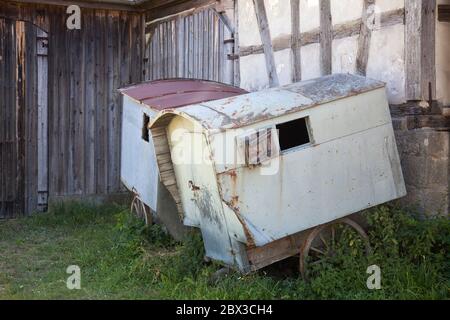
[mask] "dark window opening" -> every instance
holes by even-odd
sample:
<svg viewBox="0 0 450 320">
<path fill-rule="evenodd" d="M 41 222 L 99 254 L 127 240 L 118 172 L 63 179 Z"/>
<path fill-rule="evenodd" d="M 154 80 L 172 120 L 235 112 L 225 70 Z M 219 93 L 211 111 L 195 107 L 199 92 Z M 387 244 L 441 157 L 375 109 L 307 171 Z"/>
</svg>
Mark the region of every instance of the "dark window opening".
<svg viewBox="0 0 450 320">
<path fill-rule="evenodd" d="M 148 115 L 144 114 L 143 117 L 142 138 L 144 141 L 149 142 L 149 131 L 148 127 L 150 122 L 150 117 Z"/>
<path fill-rule="evenodd" d="M 311 142 L 308 129 L 307 118 L 303 118 L 280 124 L 276 126 L 278 131 L 278 135 L 280 146 L 280 150 L 283 151 L 291 149 L 300 146 L 308 144 Z"/>
</svg>

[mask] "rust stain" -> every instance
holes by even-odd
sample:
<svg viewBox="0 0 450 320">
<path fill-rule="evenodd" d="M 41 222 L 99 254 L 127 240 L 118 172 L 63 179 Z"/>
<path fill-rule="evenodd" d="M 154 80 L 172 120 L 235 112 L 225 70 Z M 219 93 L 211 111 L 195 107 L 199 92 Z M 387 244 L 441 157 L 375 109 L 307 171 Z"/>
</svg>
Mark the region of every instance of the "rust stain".
<svg viewBox="0 0 450 320">
<path fill-rule="evenodd" d="M 252 234 L 248 228 L 245 222 L 240 213 L 240 209 L 238 207 L 234 206 L 233 205 L 233 200 L 232 202 L 228 202 L 223 199 L 222 199 L 233 212 L 235 213 L 237 218 L 241 224 L 243 228 L 247 241 L 247 248 L 254 248 L 256 247 L 256 243 L 254 238 Z"/>
<path fill-rule="evenodd" d="M 200 189 L 201 188 L 197 186 L 192 182 L 194 181 L 189 181 L 189 187 L 192 191 L 196 192 L 194 191 L 199 191 Z"/>
</svg>

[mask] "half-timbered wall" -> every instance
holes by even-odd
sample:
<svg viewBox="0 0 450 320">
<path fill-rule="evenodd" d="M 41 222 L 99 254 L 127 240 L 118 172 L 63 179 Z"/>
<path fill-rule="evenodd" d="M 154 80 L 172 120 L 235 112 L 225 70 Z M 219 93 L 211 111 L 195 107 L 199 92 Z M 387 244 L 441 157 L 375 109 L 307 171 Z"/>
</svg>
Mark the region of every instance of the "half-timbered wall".
<svg viewBox="0 0 450 320">
<path fill-rule="evenodd" d="M 402 104 L 408 101 L 424 101 L 437 100 L 444 104 L 448 103 L 447 88 L 449 84 L 447 79 L 448 59 L 448 23 L 439 23 L 436 27 L 436 0 L 291 0 L 287 1 L 273 0 L 239 0 L 239 34 L 241 81 L 243 87 L 250 90 L 258 90 L 264 87 L 317 77 L 325 74 L 341 72 L 357 73 L 387 82 L 389 100 L 391 104 Z M 445 4 L 449 0 L 439 0 L 438 3 Z M 274 63 L 270 56 L 274 55 Z"/>
<path fill-rule="evenodd" d="M 48 77 L 47 97 L 38 97 L 37 90 L 39 84 L 37 76 L 30 76 L 23 89 L 27 98 L 23 105 L 29 112 L 24 115 L 26 131 L 24 148 L 35 148 L 24 161 L 32 170 L 25 176 L 25 180 L 31 191 L 25 194 L 28 202 L 29 197 L 38 198 L 38 185 L 45 185 L 45 179 L 48 183 L 48 193 L 50 200 L 78 196 L 101 196 L 120 193 L 124 190 L 120 181 L 121 97 L 117 89 L 128 84 L 140 82 L 143 78 L 144 22 L 143 15 L 131 12 L 81 8 L 81 30 L 68 30 L 66 24 L 66 7 L 8 3 L 0 1 L 0 28 L 1 48 L 13 48 L 17 40 L 28 32 L 12 32 L 10 28 L 4 28 L 5 21 L 24 20 L 26 28 L 31 28 L 32 22 L 48 32 Z M 10 53 L 0 60 L 2 73 L 0 84 L 0 94 L 17 85 L 17 79 L 6 64 L 14 53 Z M 37 172 L 38 158 L 45 158 L 45 152 L 39 153 L 35 146 L 37 137 L 48 144 L 48 174 L 44 177 Z M 25 70 L 34 70 L 39 64 L 37 57 L 36 44 L 30 46 L 27 52 L 35 56 L 33 65 L 26 60 Z M 14 210 L 16 214 L 29 213 L 37 210 L 37 201 L 33 200 L 31 205 Z M 14 94 L 2 95 L 1 106 L 16 104 Z M 39 98 L 48 100 L 48 110 L 40 110 L 36 104 L 31 103 L 31 96 L 36 102 Z M 47 134 L 38 136 L 38 124 L 46 128 Z M 7 122 L 9 126 L 14 126 L 14 114 L 10 114 Z M 3 142 L 1 157 L 9 156 L 3 149 Z M 2 178 L 4 174 L 9 168 L 2 168 Z"/>
</svg>

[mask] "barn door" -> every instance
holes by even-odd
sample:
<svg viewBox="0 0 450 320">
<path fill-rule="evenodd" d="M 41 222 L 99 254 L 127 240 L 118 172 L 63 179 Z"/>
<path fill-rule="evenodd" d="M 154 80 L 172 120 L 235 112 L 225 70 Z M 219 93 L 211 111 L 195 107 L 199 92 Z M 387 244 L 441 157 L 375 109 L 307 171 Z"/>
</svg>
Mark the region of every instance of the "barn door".
<svg viewBox="0 0 450 320">
<path fill-rule="evenodd" d="M 10 218 L 45 209 L 47 200 L 41 202 L 39 207 L 39 179 L 45 180 L 39 167 L 46 166 L 46 143 L 38 144 L 42 142 L 39 137 L 46 134 L 46 128 L 37 124 L 45 121 L 47 82 L 44 72 L 46 65 L 42 60 L 46 59 L 44 52 L 38 46 L 43 44 L 46 34 L 32 24 L 20 21 L 0 19 L 0 218 Z M 43 55 L 39 62 L 39 55 Z"/>
<path fill-rule="evenodd" d="M 234 84 L 234 63 L 231 59 L 234 51 L 233 33 L 226 23 L 226 19 L 210 7 L 197 13 L 186 15 L 181 15 L 151 24 L 148 28 L 146 54 L 146 80 L 152 80 L 174 78 L 190 78 L 211 80 L 229 84 Z"/>
</svg>

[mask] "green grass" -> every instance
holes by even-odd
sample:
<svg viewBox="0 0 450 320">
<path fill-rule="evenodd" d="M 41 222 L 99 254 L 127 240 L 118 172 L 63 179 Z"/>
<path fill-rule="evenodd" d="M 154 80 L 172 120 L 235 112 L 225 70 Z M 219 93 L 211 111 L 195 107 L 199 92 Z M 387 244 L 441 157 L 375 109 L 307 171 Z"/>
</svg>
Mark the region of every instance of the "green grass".
<svg viewBox="0 0 450 320">
<path fill-rule="evenodd" d="M 183 245 L 172 241 L 159 226 L 146 227 L 139 221 L 133 218 L 125 208 L 114 206 L 97 207 L 75 203 L 54 207 L 49 213 L 7 222 L 0 222 L 0 299 L 445 299 L 449 299 L 450 259 L 450 224 L 447 218 L 421 220 L 393 207 L 385 206 L 374 209 L 364 214 L 368 220 L 370 240 L 374 253 L 368 257 L 355 254 L 352 250 L 342 250 L 340 255 L 316 267 L 316 275 L 310 283 L 304 283 L 288 265 L 278 267 L 286 273 L 275 272 L 273 267 L 245 277 L 235 273 L 215 282 L 210 281 L 213 273 L 221 267 L 216 264 L 203 262 L 203 242 L 198 234 L 192 234 Z M 382 289 L 373 291 L 366 289 L 367 267 L 373 264 L 380 265 L 382 273 Z M 66 285 L 66 268 L 70 265 L 78 265 L 81 269 L 82 277 L 81 290 L 67 290 Z"/>
</svg>

